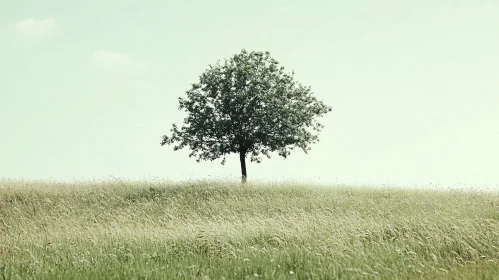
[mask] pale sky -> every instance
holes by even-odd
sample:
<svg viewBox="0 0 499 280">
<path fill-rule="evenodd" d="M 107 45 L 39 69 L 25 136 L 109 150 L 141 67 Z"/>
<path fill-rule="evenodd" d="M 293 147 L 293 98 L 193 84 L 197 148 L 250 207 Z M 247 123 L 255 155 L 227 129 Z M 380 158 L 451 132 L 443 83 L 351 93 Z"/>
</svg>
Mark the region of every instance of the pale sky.
<svg viewBox="0 0 499 280">
<path fill-rule="evenodd" d="M 321 120 L 325 128 L 307 156 L 297 148 L 286 161 L 276 154 L 260 163 L 248 163 L 249 180 L 293 180 L 309 182 L 382 185 L 455 187 L 460 186 L 499 188 L 499 0 L 342 1 L 322 0 L 297 1 L 283 0 L 144 1 L 66 0 L 29 1 L 17 0 L 0 3 L 0 178 L 74 180 L 108 178 L 113 176 L 129 179 L 164 178 L 177 181 L 186 179 L 221 178 L 237 179 L 240 175 L 238 155 L 229 156 L 224 167 L 219 161 L 198 163 L 188 156 L 189 149 L 174 152 L 171 146 L 161 147 L 159 143 L 174 122 L 181 124 L 186 113 L 178 111 L 178 99 L 210 64 L 239 52 L 242 48 L 270 52 L 288 71 L 295 70 L 297 81 L 310 86 L 316 95 L 334 109 Z"/>
</svg>

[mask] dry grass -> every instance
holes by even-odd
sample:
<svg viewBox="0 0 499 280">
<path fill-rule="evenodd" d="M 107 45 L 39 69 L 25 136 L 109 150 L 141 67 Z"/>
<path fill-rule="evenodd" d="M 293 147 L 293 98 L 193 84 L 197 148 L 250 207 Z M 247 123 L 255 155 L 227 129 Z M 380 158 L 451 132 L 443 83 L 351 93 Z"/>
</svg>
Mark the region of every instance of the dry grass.
<svg viewBox="0 0 499 280">
<path fill-rule="evenodd" d="M 154 279 L 191 278 L 232 279 L 250 278 L 285 279 L 409 279 L 413 278 L 472 279 L 499 279 L 499 195 L 495 193 L 451 191 L 360 188 L 341 186 L 324 187 L 284 184 L 263 184 L 242 186 L 236 183 L 218 182 L 164 183 L 111 181 L 104 183 L 65 184 L 45 182 L 24 182 L 4 180 L 0 182 L 0 279 Z"/>
</svg>

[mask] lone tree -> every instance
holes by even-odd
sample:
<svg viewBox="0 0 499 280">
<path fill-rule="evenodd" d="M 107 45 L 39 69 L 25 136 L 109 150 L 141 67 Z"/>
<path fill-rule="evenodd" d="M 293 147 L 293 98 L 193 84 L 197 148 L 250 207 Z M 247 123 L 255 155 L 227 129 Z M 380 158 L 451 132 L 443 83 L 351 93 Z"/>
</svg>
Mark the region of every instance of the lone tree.
<svg viewBox="0 0 499 280">
<path fill-rule="evenodd" d="M 179 129 L 175 123 L 171 130 L 171 136 L 164 135 L 161 145 L 175 144 L 174 151 L 188 146 L 192 151 L 188 157 L 197 156 L 197 162 L 204 160 L 213 160 L 223 157 L 221 164 L 225 164 L 225 155 L 232 153 L 239 153 L 242 176 L 242 183 L 246 182 L 246 156 L 250 154 L 251 162 L 261 162 L 262 154 L 270 158 L 269 153 L 276 151 L 285 159 L 295 147 L 300 147 L 306 154 L 311 145 L 318 141 L 318 134 L 323 127 L 316 119 L 331 111 L 331 107 L 314 97 L 310 87 L 304 86 L 294 80 L 294 72 L 286 73 L 276 60 L 271 57 L 269 52 L 249 51 L 244 50 L 225 60 L 223 64 L 218 61 L 216 65 L 211 65 L 199 78 L 199 82 L 192 84 L 190 89 L 186 91 L 187 98 L 179 98 L 179 110 L 186 110 L 188 115 L 184 120 L 184 125 Z"/>
</svg>

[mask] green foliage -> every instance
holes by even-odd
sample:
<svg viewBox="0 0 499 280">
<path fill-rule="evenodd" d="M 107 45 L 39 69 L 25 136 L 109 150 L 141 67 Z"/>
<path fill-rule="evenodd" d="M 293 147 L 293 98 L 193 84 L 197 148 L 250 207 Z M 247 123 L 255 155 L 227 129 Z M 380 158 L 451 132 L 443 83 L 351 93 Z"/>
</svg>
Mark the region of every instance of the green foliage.
<svg viewBox="0 0 499 280">
<path fill-rule="evenodd" d="M 301 148 L 305 153 L 310 149 L 310 145 L 318 141 L 318 134 L 324 126 L 316 120 L 332 109 L 312 95 L 311 88 L 294 81 L 294 73 L 285 73 L 284 68 L 267 52 L 243 51 L 222 63 L 218 62 L 205 71 L 186 93 L 187 98 L 179 98 L 179 110 L 185 110 L 188 114 L 181 129 L 174 123 L 171 136 L 164 135 L 161 145 L 175 144 L 174 151 L 188 146 L 191 150 L 190 157 L 197 156 L 197 161 L 223 158 L 222 164 L 225 164 L 225 155 L 233 153 L 251 154 L 251 161 L 261 162 L 263 154 L 270 158 L 269 153 L 276 152 L 286 158 L 295 147 Z"/>
</svg>

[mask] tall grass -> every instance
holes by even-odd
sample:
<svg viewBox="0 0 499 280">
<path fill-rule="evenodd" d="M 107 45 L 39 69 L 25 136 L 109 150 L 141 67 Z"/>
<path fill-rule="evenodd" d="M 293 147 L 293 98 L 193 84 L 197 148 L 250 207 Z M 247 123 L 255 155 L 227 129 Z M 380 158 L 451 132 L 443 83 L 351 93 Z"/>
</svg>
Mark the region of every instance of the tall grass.
<svg viewBox="0 0 499 280">
<path fill-rule="evenodd" d="M 279 279 L 482 279 L 499 279 L 499 193 L 453 191 L 361 188 L 342 186 L 321 187 L 292 184 L 262 184 L 242 186 L 236 183 L 218 182 L 165 183 L 112 181 L 104 183 L 89 183 L 67 184 L 44 182 L 24 182 L 4 180 L 0 182 L 0 279 L 235 279 L 256 278 Z"/>
</svg>

